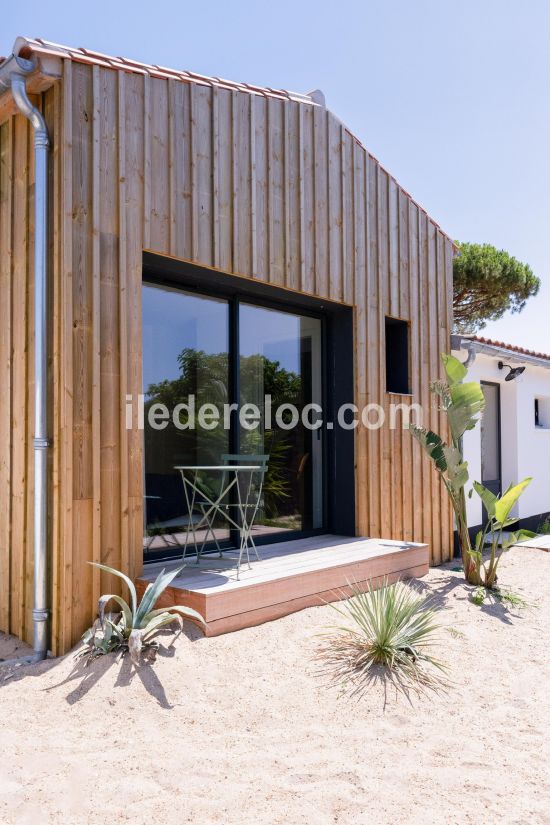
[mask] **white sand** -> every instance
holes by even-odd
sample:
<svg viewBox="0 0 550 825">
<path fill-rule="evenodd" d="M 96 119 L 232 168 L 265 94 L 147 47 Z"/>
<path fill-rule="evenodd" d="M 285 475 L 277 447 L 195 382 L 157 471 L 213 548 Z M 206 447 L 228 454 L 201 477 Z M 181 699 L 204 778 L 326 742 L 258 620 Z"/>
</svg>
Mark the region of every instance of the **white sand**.
<svg viewBox="0 0 550 825">
<path fill-rule="evenodd" d="M 311 609 L 263 626 L 212 639 L 201 639 L 192 628 L 170 647 L 170 636 L 163 639 L 166 648 L 155 664 L 134 672 L 128 660 L 101 659 L 86 670 L 75 668 L 72 656 L 17 670 L 12 678 L 0 668 L 1 729 L 0 816 L 1 823 L 175 823 L 262 825 L 319 825 L 465 823 L 550 823 L 550 646 L 550 553 L 516 547 L 502 562 L 501 581 L 540 601 L 540 609 L 510 616 L 499 607 L 481 610 L 468 602 L 460 574 L 435 568 L 424 581 L 443 603 L 442 620 L 465 634 L 458 637 L 443 632 L 445 647 L 438 652 L 450 664 L 453 687 L 444 695 L 412 699 L 412 705 L 390 693 L 385 709 L 380 685 L 359 702 L 339 698 L 314 676 L 311 656 L 317 644 L 315 634 L 334 619 L 330 607 Z M 9 655 L 9 640 L 4 639 L 0 657 Z"/>
</svg>

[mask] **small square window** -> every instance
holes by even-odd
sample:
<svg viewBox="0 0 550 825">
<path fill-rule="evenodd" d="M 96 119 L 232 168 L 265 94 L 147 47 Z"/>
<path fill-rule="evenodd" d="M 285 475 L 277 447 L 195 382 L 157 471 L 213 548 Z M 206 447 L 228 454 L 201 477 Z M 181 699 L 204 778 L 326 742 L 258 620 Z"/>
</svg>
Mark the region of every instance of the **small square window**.
<svg viewBox="0 0 550 825">
<path fill-rule="evenodd" d="M 409 381 L 409 327 L 406 321 L 386 317 L 385 324 L 386 368 L 386 391 L 401 394 L 409 394 L 410 390 Z"/>
<path fill-rule="evenodd" d="M 534 419 L 535 427 L 541 429 L 550 430 L 550 397 L 539 397 L 534 399 Z"/>
</svg>

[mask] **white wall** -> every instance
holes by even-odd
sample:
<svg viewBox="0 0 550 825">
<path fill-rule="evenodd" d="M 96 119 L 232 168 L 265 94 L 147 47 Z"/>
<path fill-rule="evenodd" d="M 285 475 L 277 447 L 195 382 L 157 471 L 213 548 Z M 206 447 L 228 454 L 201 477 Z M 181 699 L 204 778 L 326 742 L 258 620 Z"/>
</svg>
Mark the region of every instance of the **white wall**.
<svg viewBox="0 0 550 825">
<path fill-rule="evenodd" d="M 498 370 L 498 362 L 502 357 L 478 354 L 468 373 L 468 380 L 497 382 L 501 389 L 501 439 L 502 485 L 504 490 L 510 483 L 515 483 L 528 476 L 533 476 L 533 480 L 518 503 L 514 515 L 524 518 L 550 511 L 550 369 L 525 364 L 525 372 L 511 382 L 503 381 L 508 370 Z M 475 430 L 466 433 L 464 437 L 464 455 L 469 465 L 470 481 L 481 479 L 481 453 L 480 430 L 479 424 Z M 481 525 L 482 510 L 479 498 L 475 493 L 467 501 L 469 526 Z M 548 400 L 548 405 L 541 404 L 540 417 L 547 428 L 536 428 L 534 414 L 534 401 L 536 397 Z M 463 362 L 466 357 L 465 350 L 452 353 Z"/>
</svg>

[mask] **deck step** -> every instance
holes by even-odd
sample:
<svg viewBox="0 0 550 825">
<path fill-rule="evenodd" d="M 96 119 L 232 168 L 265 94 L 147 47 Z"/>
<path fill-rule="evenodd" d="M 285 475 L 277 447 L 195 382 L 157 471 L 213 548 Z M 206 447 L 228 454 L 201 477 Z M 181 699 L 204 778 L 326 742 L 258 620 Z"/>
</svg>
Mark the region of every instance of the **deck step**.
<svg viewBox="0 0 550 825">
<path fill-rule="evenodd" d="M 157 604 L 160 608 L 180 603 L 195 608 L 206 620 L 206 635 L 211 636 L 259 624 L 305 608 L 340 599 L 350 594 L 352 585 L 364 589 L 370 580 L 379 584 L 386 578 L 390 581 L 426 575 L 429 565 L 429 545 L 380 539 L 344 537 L 327 535 L 260 546 L 261 561 L 252 561 L 250 570 L 245 563 L 237 580 L 235 566 L 235 552 L 225 553 L 222 559 L 212 555 L 202 557 L 200 564 L 196 565 L 192 557 L 188 559 L 186 568 L 165 592 Z M 166 562 L 147 565 L 142 576 L 135 580 L 139 595 L 163 567 L 168 568 L 180 562 Z"/>
</svg>

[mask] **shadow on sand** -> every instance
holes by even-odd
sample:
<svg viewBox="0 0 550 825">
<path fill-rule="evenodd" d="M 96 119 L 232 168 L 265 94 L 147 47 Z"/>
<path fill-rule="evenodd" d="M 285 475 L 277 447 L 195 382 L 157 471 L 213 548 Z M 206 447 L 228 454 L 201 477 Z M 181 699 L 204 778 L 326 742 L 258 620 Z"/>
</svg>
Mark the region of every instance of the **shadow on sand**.
<svg viewBox="0 0 550 825">
<path fill-rule="evenodd" d="M 466 583 L 462 572 L 453 571 L 453 565 L 438 568 L 442 575 L 431 579 L 429 584 L 420 579 L 414 582 L 415 588 L 421 593 L 426 594 L 431 605 L 437 609 L 442 609 L 450 606 L 450 597 L 459 601 L 471 601 L 471 594 L 476 590 L 475 586 Z M 521 613 L 514 606 L 500 600 L 488 593 L 486 600 L 480 605 L 471 604 L 472 609 L 478 610 L 508 625 L 513 625 L 513 620 L 521 618 Z"/>
<path fill-rule="evenodd" d="M 70 706 L 84 698 L 112 668 L 116 664 L 120 666 L 113 688 L 127 688 L 137 677 L 145 689 L 160 707 L 170 711 L 173 706 L 167 697 L 165 689 L 154 666 L 156 658 L 173 658 L 176 653 L 176 642 L 183 634 L 191 643 L 205 637 L 198 627 L 189 622 L 184 622 L 182 628 L 175 633 L 168 631 L 162 631 L 157 635 L 158 648 L 143 655 L 141 664 L 137 667 L 132 663 L 129 654 L 107 654 L 88 661 L 78 656 L 80 646 L 64 657 L 48 659 L 35 665 L 24 664 L 0 666 L 0 687 L 26 679 L 39 677 L 57 668 L 69 658 L 73 658 L 73 666 L 69 674 L 59 682 L 44 688 L 47 693 L 67 687 L 71 688 L 64 698 Z"/>
</svg>

